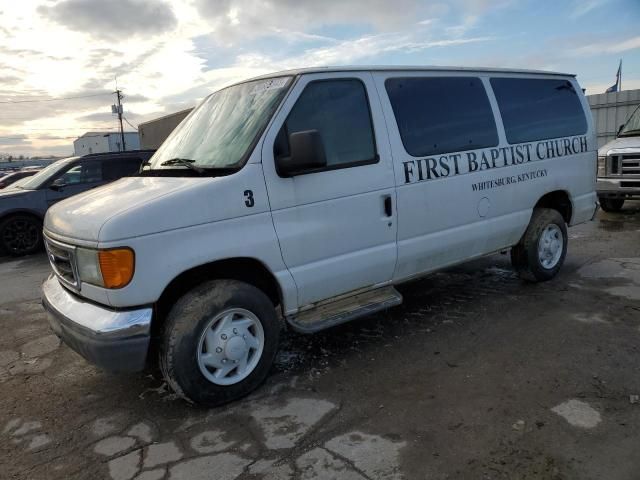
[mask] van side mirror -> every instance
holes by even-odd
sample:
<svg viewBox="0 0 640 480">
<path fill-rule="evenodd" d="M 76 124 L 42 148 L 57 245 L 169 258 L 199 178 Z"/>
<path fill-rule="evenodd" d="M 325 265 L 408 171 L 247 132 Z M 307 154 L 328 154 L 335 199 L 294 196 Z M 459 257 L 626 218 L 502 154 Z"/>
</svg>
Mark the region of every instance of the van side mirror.
<svg viewBox="0 0 640 480">
<path fill-rule="evenodd" d="M 617 131 L 616 137 L 617 136 L 619 136 L 625 125 L 626 124 L 621 124 L 623 125 L 620 125 Z"/>
<path fill-rule="evenodd" d="M 289 137 L 290 156 L 276 158 L 276 168 L 279 174 L 286 177 L 324 168 L 327 164 L 323 142 L 320 133 L 316 130 L 309 130 L 292 133 Z"/>
</svg>

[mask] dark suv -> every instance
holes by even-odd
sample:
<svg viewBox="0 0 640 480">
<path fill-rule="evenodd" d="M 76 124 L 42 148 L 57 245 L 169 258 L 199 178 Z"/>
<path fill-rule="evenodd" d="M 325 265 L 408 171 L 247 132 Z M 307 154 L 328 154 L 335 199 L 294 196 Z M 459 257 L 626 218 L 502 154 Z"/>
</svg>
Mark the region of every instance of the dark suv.
<svg viewBox="0 0 640 480">
<path fill-rule="evenodd" d="M 94 154 L 78 157 L 72 157 L 55 162 L 15 187 L 0 192 L 0 251 L 16 256 L 32 253 L 40 249 L 42 245 L 42 221 L 48 208 L 53 204 L 74 195 L 136 173 L 140 170 L 142 164 L 150 159 L 154 152 L 152 149 L 134 151 Z"/>
</svg>

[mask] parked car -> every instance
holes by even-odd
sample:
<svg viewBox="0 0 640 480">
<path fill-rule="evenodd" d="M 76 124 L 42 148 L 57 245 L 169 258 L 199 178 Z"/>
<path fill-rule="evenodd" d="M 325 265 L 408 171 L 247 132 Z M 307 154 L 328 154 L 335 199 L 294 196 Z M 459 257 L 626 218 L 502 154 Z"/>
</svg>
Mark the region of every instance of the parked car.
<svg viewBox="0 0 640 480">
<path fill-rule="evenodd" d="M 15 182 L 24 178 L 32 176 L 36 174 L 40 170 L 34 169 L 24 169 L 18 171 L 12 172 L 5 175 L 0 178 L 0 189 L 3 189 L 11 185 Z"/>
<path fill-rule="evenodd" d="M 210 95 L 167 138 L 140 175 L 127 178 L 95 192 L 87 192 L 50 208 L 43 229 L 54 274 L 43 284 L 43 302 L 53 329 L 69 346 L 102 368 L 114 371 L 136 371 L 155 361 L 149 352 L 157 352 L 161 370 L 172 389 L 192 402 L 216 406 L 247 394 L 264 380 L 276 354 L 282 321 L 299 332 L 316 332 L 399 304 L 403 300 L 395 285 L 459 263 L 510 248 L 512 263 L 523 279 L 533 282 L 549 280 L 559 272 L 567 251 L 567 227 L 593 219 L 597 206 L 595 184 L 597 143 L 589 107 L 576 79 L 570 74 L 495 69 L 439 68 L 321 68 L 286 72 L 239 83 Z"/>
<path fill-rule="evenodd" d="M 640 105 L 632 114 L 625 124 L 620 126 L 616 139 L 606 144 L 599 149 L 598 156 L 598 169 L 597 192 L 601 208 L 608 212 L 616 212 L 621 210 L 626 199 L 640 196 Z"/>
<path fill-rule="evenodd" d="M 72 157 L 55 162 L 23 181 L 17 187 L 0 191 L 0 250 L 12 255 L 22 255 L 35 252 L 42 247 L 42 221 L 48 208 L 54 203 L 77 194 L 106 184 L 122 177 L 139 172 L 142 163 L 152 157 L 153 151 L 129 151 L 125 152 L 87 155 L 82 157 Z"/>
</svg>

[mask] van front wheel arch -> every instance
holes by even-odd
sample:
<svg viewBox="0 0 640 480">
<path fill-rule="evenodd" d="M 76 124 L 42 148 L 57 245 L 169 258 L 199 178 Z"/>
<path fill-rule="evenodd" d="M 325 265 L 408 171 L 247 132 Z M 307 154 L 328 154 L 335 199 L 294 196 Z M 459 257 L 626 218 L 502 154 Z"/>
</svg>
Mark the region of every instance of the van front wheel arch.
<svg viewBox="0 0 640 480">
<path fill-rule="evenodd" d="M 184 295 L 173 305 L 163 326 L 159 352 L 160 366 L 165 379 L 175 392 L 190 402 L 213 407 L 241 398 L 257 388 L 265 379 L 274 360 L 277 350 L 281 326 L 274 307 L 267 295 L 253 285 L 234 280 L 215 280 L 200 284 Z"/>
<path fill-rule="evenodd" d="M 512 264 L 522 279 L 532 282 L 540 282 L 549 280 L 557 274 L 562 266 L 566 256 L 568 239 L 566 223 L 562 215 L 556 209 L 542 208 L 536 208 L 525 233 L 518 244 L 511 248 L 511 258 Z"/>
</svg>

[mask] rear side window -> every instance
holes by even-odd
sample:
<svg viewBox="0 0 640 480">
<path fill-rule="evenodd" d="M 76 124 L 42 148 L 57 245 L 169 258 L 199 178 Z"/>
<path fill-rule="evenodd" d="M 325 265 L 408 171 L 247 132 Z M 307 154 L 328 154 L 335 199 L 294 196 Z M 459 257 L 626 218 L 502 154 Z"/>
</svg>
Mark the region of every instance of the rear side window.
<svg viewBox="0 0 640 480">
<path fill-rule="evenodd" d="M 127 176 L 132 175 L 138 172 L 142 163 L 142 159 L 138 158 L 128 158 L 124 159 L 106 160 L 103 163 L 103 174 L 105 181 L 112 181 Z"/>
<path fill-rule="evenodd" d="M 491 82 L 500 110 L 508 142 L 512 144 L 584 134 L 587 130 L 587 123 L 584 111 L 577 93 L 569 80 L 557 79 L 497 78 L 492 78 Z"/>
<path fill-rule="evenodd" d="M 376 154 L 373 130 L 367 95 L 364 84 L 358 79 L 342 79 L 338 80 L 326 80 L 311 82 L 306 86 L 290 113 L 275 142 L 274 149 L 274 157 L 289 156 L 288 138 L 292 133 L 309 130 L 316 130 L 320 133 L 324 146 L 328 168 L 337 168 L 375 162 Z"/>
<path fill-rule="evenodd" d="M 498 142 L 497 130 L 492 110 L 484 87 L 480 78 L 470 77 L 436 77 L 428 78 L 412 77 L 410 78 L 393 78 L 386 80 L 385 85 L 395 116 L 405 150 L 411 155 L 417 157 L 496 146 Z"/>
</svg>

